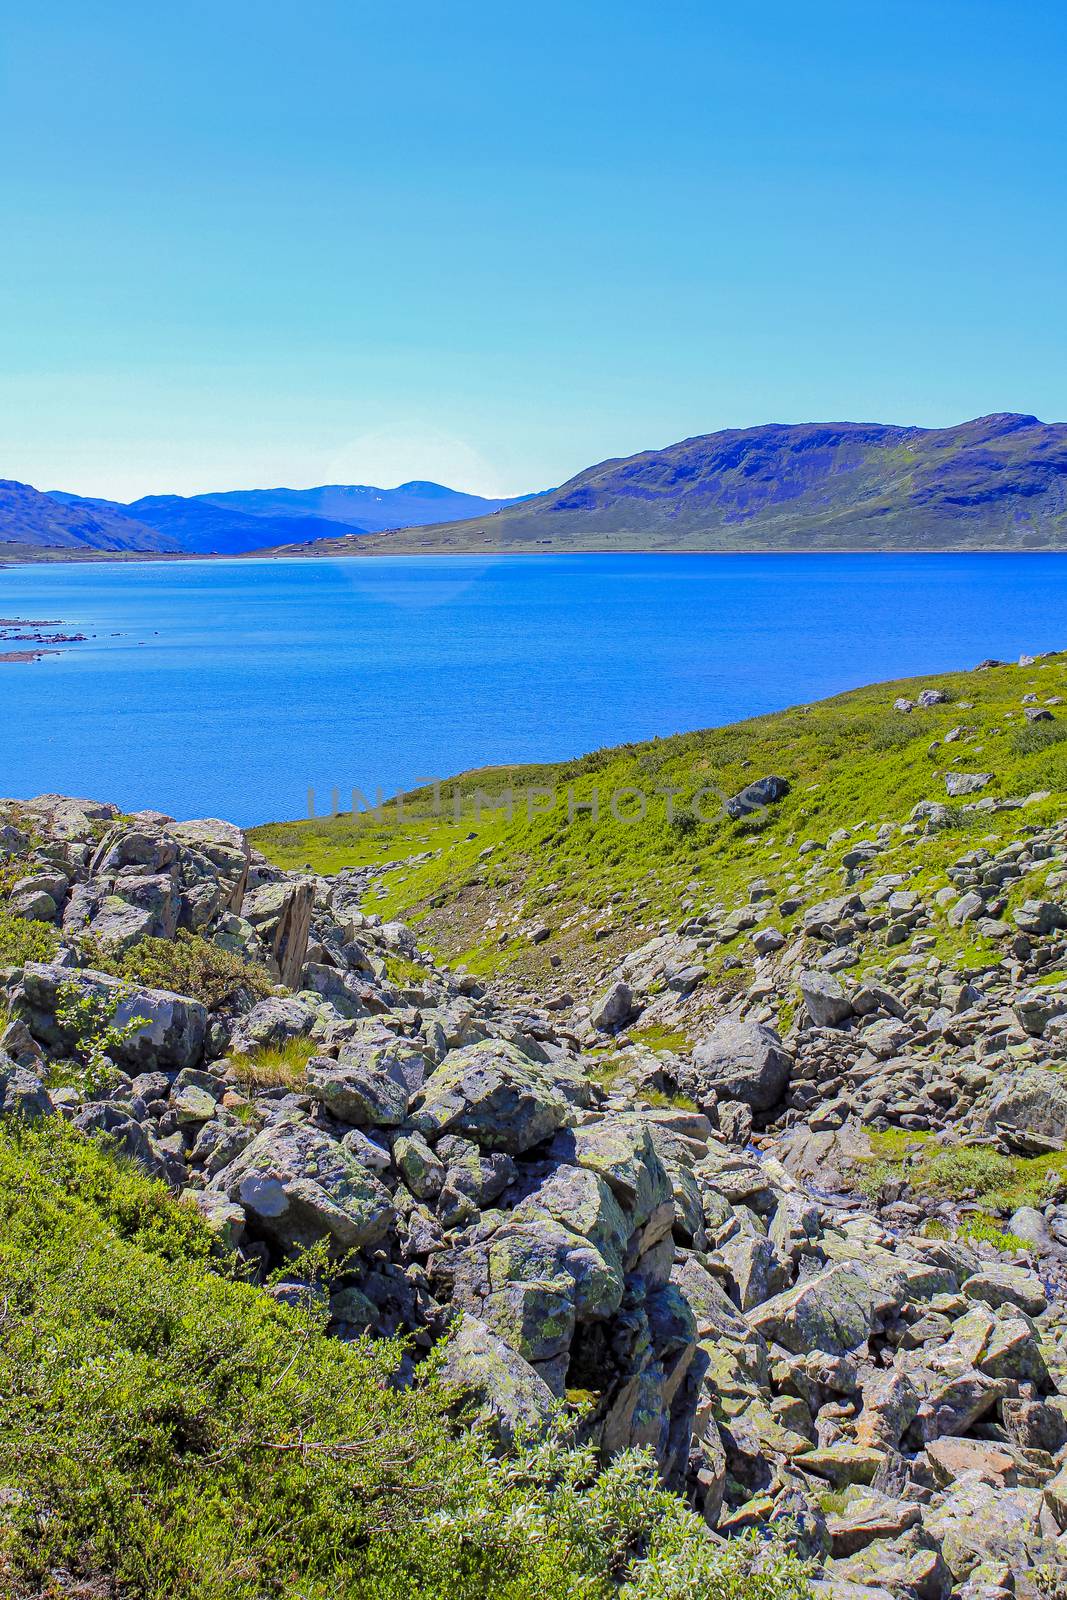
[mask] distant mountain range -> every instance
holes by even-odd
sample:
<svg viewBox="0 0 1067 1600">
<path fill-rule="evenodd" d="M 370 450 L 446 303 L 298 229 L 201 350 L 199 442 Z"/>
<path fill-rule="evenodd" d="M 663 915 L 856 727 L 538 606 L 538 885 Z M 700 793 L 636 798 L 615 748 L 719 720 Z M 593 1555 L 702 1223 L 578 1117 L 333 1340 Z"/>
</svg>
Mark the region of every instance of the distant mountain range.
<svg viewBox="0 0 1067 1600">
<path fill-rule="evenodd" d="M 76 497 L 57 498 L 40 492 L 26 484 L 12 480 L 0 480 L 0 545 L 84 552 L 176 552 L 180 548 L 174 540 L 126 514 L 124 509 L 105 501 L 81 500 Z"/>
<path fill-rule="evenodd" d="M 513 502 L 488 499 L 428 482 L 413 481 L 392 489 L 363 486 L 332 485 L 304 490 L 278 489 L 228 492 L 190 497 L 171 495 L 147 496 L 128 504 L 83 497 L 64 491 L 39 492 L 27 484 L 0 480 L 0 544 L 71 552 L 241 554 L 276 545 L 298 545 L 338 534 L 361 536 L 387 529 L 488 514 Z"/>
<path fill-rule="evenodd" d="M 359 486 L 233 491 L 190 497 L 150 496 L 126 505 L 57 492 L 45 495 L 19 483 L 0 483 L 0 543 L 75 551 L 233 553 L 268 551 L 307 555 L 467 551 L 618 550 L 711 551 L 1067 549 L 1067 424 L 1046 424 L 1031 416 L 1005 412 L 942 429 L 859 423 L 771 425 L 699 436 L 668 447 L 590 467 L 557 489 L 511 501 L 488 500 L 417 480 L 390 490 Z"/>
<path fill-rule="evenodd" d="M 996 414 L 944 429 L 849 423 L 762 426 L 695 437 L 664 449 L 600 463 L 556 488 L 486 516 L 385 535 L 375 541 L 374 554 L 431 551 L 641 550 L 696 551 L 1067 549 L 1067 424 L 1044 424 L 1031 415 Z M 363 553 L 349 540 L 308 546 L 306 553 Z"/>
</svg>

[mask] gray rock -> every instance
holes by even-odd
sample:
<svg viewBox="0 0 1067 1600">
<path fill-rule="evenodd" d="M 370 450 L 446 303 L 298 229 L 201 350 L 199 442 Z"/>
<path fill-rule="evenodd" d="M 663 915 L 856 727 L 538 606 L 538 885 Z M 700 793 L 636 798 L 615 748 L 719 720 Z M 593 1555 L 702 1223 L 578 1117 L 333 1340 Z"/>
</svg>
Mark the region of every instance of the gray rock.
<svg viewBox="0 0 1067 1600">
<path fill-rule="evenodd" d="M 167 992 L 131 986 L 102 973 L 51 964 L 28 963 L 24 970 L 21 995 L 16 1004 L 34 1036 L 49 1047 L 71 1054 L 76 1040 L 55 1020 L 59 989 L 69 983 L 82 992 L 112 1000 L 115 1004 L 114 1024 L 120 1028 L 137 1017 L 145 1018 L 145 1025 L 113 1049 L 114 1060 L 134 1071 L 176 1070 L 197 1065 L 203 1055 L 207 1026 L 207 1011 L 199 1002 Z"/>
<path fill-rule="evenodd" d="M 0 1114 L 24 1121 L 32 1121 L 54 1114 L 55 1110 L 52 1100 L 39 1077 L 27 1068 L 19 1065 L 6 1054 L 0 1050 Z"/>
<path fill-rule="evenodd" d="M 536 1432 L 548 1426 L 559 1405 L 548 1385 L 522 1357 L 481 1321 L 467 1313 L 462 1313 L 453 1326 L 440 1372 L 441 1379 L 465 1399 L 473 1401 L 480 1407 L 482 1418 L 504 1444 L 510 1443 L 518 1432 Z"/>
<path fill-rule="evenodd" d="M 669 1231 L 674 1213 L 673 1190 L 670 1178 L 656 1150 L 648 1123 L 642 1116 L 604 1116 L 557 1135 L 549 1149 L 550 1158 L 558 1162 L 579 1166 L 603 1178 L 634 1230 L 655 1221 L 663 1231 Z"/>
<path fill-rule="evenodd" d="M 288 1252 L 304 1249 L 324 1238 L 340 1254 L 375 1243 L 387 1233 L 395 1215 L 387 1189 L 342 1145 L 306 1123 L 283 1123 L 264 1128 L 231 1164 L 213 1178 L 209 1187 L 243 1206 L 251 1230 Z"/>
<path fill-rule="evenodd" d="M 769 1111 L 782 1099 L 790 1080 L 792 1062 L 775 1030 L 758 1023 L 727 1018 L 719 1022 L 694 1049 L 692 1059 L 705 1099 L 713 1094 L 721 1099 L 743 1101 L 757 1111 Z"/>
<path fill-rule="evenodd" d="M 431 1140 L 445 1133 L 464 1134 L 486 1149 L 518 1155 L 547 1138 L 573 1118 L 575 1103 L 582 1091 L 574 1080 L 561 1079 L 549 1068 L 528 1058 L 515 1046 L 503 1040 L 485 1040 L 451 1052 L 425 1082 L 412 1110 L 413 1125 Z"/>
<path fill-rule="evenodd" d="M 1028 1068 L 1011 1076 L 1004 1087 L 997 1089 L 988 1103 L 977 1116 L 981 1126 L 990 1134 L 999 1138 L 1012 1149 L 1027 1154 L 1037 1154 L 1067 1149 L 1067 1083 L 1061 1075 L 1036 1068 Z"/>
<path fill-rule="evenodd" d="M 1030 1316 L 1038 1316 L 1047 1308 L 1048 1300 L 1041 1281 L 1035 1273 L 1026 1268 L 1000 1264 L 988 1264 L 963 1282 L 962 1291 L 969 1298 L 981 1301 L 995 1308 L 1006 1305 L 1013 1305 Z"/>
<path fill-rule="evenodd" d="M 590 1013 L 590 1020 L 593 1027 L 602 1032 L 614 1032 L 628 1021 L 633 1013 L 634 1007 L 633 991 L 625 981 L 619 980 L 614 983 L 595 1003 Z"/>
<path fill-rule="evenodd" d="M 945 775 L 945 784 L 948 795 L 952 798 L 960 798 L 979 791 L 986 787 L 992 780 L 992 773 L 973 773 L 953 772 Z"/>
<path fill-rule="evenodd" d="M 799 976 L 799 987 L 808 1014 L 815 1026 L 830 1027 L 838 1025 L 852 1015 L 853 1007 L 840 980 L 830 973 L 806 971 Z"/>
<path fill-rule="evenodd" d="M 970 891 L 961 897 L 949 910 L 947 914 L 947 920 L 951 926 L 958 927 L 975 920 L 982 915 L 984 908 L 984 902 L 981 896 L 974 891 Z"/>
<path fill-rule="evenodd" d="M 241 913 L 267 946 L 275 964 L 281 983 L 291 988 L 297 987 L 307 950 L 311 913 L 314 900 L 314 888 L 310 883 L 283 881 L 264 884 L 245 894 Z"/>
<path fill-rule="evenodd" d="M 271 996 L 258 1001 L 241 1019 L 231 1038 L 230 1054 L 250 1054 L 260 1048 L 279 1046 L 293 1039 L 310 1034 L 317 1020 L 316 1012 L 306 1002 L 294 997 Z"/>
<path fill-rule="evenodd" d="M 744 788 L 737 794 L 727 799 L 724 804 L 728 816 L 735 820 L 759 810 L 779 801 L 789 793 L 790 785 L 786 779 L 775 775 L 769 775 L 755 781 Z"/>
<path fill-rule="evenodd" d="M 893 1306 L 892 1296 L 878 1291 L 863 1273 L 860 1265 L 836 1264 L 754 1309 L 749 1315 L 750 1326 L 786 1349 L 798 1354 L 816 1350 L 833 1355 L 848 1354 L 864 1347 L 880 1314 Z"/>
<path fill-rule="evenodd" d="M 398 1126 L 406 1117 L 410 1093 L 401 1075 L 389 1070 L 387 1053 L 370 1051 L 366 1058 L 340 1062 L 324 1057 L 313 1057 L 307 1064 L 307 1089 L 337 1120 L 361 1127 Z"/>
</svg>

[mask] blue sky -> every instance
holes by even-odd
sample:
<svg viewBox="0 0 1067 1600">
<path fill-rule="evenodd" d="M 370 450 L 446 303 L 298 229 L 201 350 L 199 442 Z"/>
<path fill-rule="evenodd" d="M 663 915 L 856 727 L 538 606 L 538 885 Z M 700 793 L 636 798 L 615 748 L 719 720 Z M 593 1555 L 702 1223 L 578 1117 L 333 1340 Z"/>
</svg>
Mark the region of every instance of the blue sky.
<svg viewBox="0 0 1067 1600">
<path fill-rule="evenodd" d="M 0 38 L 0 475 L 124 499 L 148 492 L 432 477 L 486 493 L 517 493 L 557 483 L 592 462 L 723 427 L 773 420 L 871 419 L 939 425 L 996 409 L 1067 418 L 1065 102 L 1067 7 L 1038 0 L 939 0 L 662 3 L 303 0 L 302 4 L 51 0 L 47 7 L 6 6 Z"/>
</svg>

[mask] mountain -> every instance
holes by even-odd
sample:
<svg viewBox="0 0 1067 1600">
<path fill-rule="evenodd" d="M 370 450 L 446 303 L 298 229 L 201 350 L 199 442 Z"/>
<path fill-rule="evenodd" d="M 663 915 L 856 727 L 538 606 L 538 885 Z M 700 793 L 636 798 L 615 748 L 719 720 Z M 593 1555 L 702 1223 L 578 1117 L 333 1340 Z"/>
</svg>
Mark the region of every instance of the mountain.
<svg viewBox="0 0 1067 1600">
<path fill-rule="evenodd" d="M 30 485 L 12 480 L 0 480 L 0 544 L 86 551 L 174 553 L 182 548 L 173 538 L 106 501 L 83 500 L 73 497 L 61 499 L 38 491 Z"/>
<path fill-rule="evenodd" d="M 513 504 L 492 515 L 392 534 L 374 542 L 374 553 L 445 550 L 708 550 L 713 551 L 1067 548 L 1067 424 L 1044 424 L 1031 415 L 997 414 L 943 429 L 852 423 L 771 425 L 719 432 L 588 468 L 558 488 Z"/>
<path fill-rule="evenodd" d="M 48 497 L 68 508 L 78 507 L 86 514 L 134 519 L 168 541 L 157 548 L 193 553 L 247 554 L 268 547 L 304 545 L 342 535 L 347 539 L 382 530 L 485 515 L 514 502 L 507 500 L 490 500 L 429 482 L 413 481 L 390 490 L 369 486 L 332 485 L 302 490 L 282 488 L 191 496 L 149 495 L 128 504 L 82 497 L 63 491 L 50 491 Z"/>
<path fill-rule="evenodd" d="M 517 502 L 509 499 L 491 499 L 451 489 L 433 482 L 414 480 L 389 490 L 371 486 L 327 485 L 301 490 L 284 488 L 225 492 L 194 497 L 197 501 L 263 518 L 313 516 L 371 532 L 485 516 Z"/>
<path fill-rule="evenodd" d="M 281 516 L 254 516 L 195 497 L 167 496 L 148 496 L 130 504 L 129 513 L 176 540 L 182 550 L 192 553 L 245 553 L 263 548 L 264 544 L 283 543 L 299 544 L 330 536 L 336 532 L 337 524 L 324 518 L 309 515 Z M 361 533 L 367 530 L 351 528 L 348 532 Z"/>
</svg>

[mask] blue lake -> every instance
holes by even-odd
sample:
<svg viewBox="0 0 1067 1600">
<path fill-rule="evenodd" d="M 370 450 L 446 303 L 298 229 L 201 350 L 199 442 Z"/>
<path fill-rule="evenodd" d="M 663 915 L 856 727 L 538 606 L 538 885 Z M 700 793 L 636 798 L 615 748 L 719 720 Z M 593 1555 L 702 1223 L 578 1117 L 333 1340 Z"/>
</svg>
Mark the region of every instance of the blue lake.
<svg viewBox="0 0 1067 1600">
<path fill-rule="evenodd" d="M 330 789 L 384 791 L 483 764 L 567 757 L 594 747 L 730 721 L 881 679 L 967 667 L 987 656 L 1017 657 L 1067 645 L 1067 557 L 1054 555 L 886 556 L 545 556 L 243 561 L 0 568 L 0 616 L 56 620 L 91 637 L 33 665 L 0 665 L 0 795 L 63 791 L 186 815 L 218 814 L 244 824 L 305 814 L 309 787 L 325 810 Z"/>
</svg>

